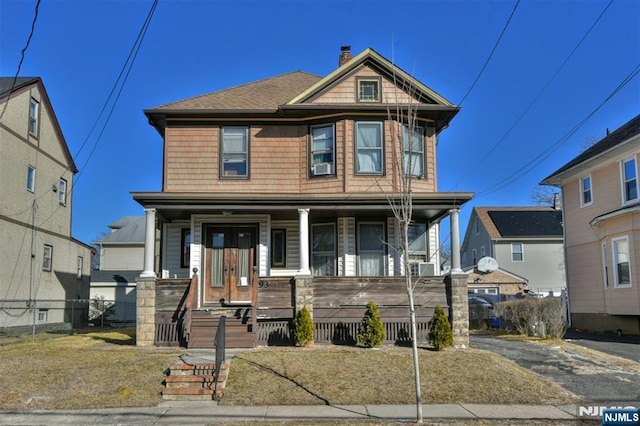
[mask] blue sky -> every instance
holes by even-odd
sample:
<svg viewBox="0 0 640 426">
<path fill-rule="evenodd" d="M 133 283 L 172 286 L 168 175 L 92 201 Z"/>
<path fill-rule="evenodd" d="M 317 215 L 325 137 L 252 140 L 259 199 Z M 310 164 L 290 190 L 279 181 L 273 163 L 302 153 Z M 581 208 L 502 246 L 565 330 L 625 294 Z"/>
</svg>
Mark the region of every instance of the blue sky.
<svg viewBox="0 0 640 426">
<path fill-rule="evenodd" d="M 19 76 L 42 76 L 71 152 L 76 155 L 86 138 L 86 146 L 75 158 L 80 169 L 74 195 L 73 236 L 90 244 L 122 216 L 143 214 L 142 207 L 132 200 L 131 191 L 161 191 L 162 139 L 147 122 L 142 110 L 182 99 L 297 70 L 325 76 L 336 68 L 341 45 L 351 45 L 355 55 L 370 46 L 454 103 L 459 104 L 480 72 L 512 12 L 517 1 L 196 1 L 160 0 L 135 63 L 103 133 L 104 119 L 87 139 L 151 7 L 153 0 L 42 0 L 34 33 Z M 464 207 L 460 218 L 463 236 L 472 206 L 530 205 L 531 194 L 539 182 L 587 147 L 640 112 L 640 77 L 635 77 L 569 138 L 564 137 L 599 106 L 640 63 L 640 0 L 614 0 L 574 54 L 550 83 L 551 79 L 610 1 L 520 1 L 501 41 L 478 82 L 462 104 L 462 110 L 440 137 L 438 151 L 440 191 L 473 191 L 479 195 Z M 14 76 L 34 18 L 36 0 L 0 0 L 0 75 Z"/>
</svg>

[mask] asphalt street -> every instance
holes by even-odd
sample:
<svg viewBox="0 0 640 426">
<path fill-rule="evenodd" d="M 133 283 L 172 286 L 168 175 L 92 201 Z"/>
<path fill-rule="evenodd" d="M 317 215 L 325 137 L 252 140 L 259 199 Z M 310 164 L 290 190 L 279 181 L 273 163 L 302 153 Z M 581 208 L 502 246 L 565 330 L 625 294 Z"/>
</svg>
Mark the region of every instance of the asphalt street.
<svg viewBox="0 0 640 426">
<path fill-rule="evenodd" d="M 577 332 L 574 330 L 569 330 L 565 335 L 564 340 L 568 341 L 581 346 L 629 359 L 640 363 L 640 336 L 620 336 L 608 334 L 604 334 Z"/>
<path fill-rule="evenodd" d="M 541 375 L 551 379 L 579 397 L 586 403 L 592 403 L 596 405 L 619 405 L 640 407 L 640 365 L 634 365 L 628 362 L 618 362 L 610 357 L 602 356 L 594 356 L 582 351 L 566 349 L 560 346 L 548 346 L 522 341 L 518 341 L 485 335 L 470 335 L 470 343 L 472 347 L 490 351 L 512 360 L 521 366 Z"/>
</svg>

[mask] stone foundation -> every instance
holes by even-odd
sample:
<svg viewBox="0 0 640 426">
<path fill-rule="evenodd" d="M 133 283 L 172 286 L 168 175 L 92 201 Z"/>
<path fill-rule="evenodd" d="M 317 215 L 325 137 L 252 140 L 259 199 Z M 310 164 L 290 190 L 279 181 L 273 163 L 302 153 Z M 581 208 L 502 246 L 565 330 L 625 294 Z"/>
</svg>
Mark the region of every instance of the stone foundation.
<svg viewBox="0 0 640 426">
<path fill-rule="evenodd" d="M 452 327 L 454 338 L 454 344 L 456 348 L 463 349 L 469 347 L 469 318 L 468 299 L 467 276 L 463 274 L 445 276 L 445 283 L 447 296 L 447 300 L 449 307 L 449 320 Z"/>
</svg>

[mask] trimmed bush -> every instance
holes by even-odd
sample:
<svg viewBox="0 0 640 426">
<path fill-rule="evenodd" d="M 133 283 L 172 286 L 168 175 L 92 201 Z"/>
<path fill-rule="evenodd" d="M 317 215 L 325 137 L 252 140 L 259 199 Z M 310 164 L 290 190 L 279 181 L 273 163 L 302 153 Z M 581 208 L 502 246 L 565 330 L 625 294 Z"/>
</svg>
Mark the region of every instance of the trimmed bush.
<svg viewBox="0 0 640 426">
<path fill-rule="evenodd" d="M 294 339 L 297 346 L 308 346 L 314 342 L 314 324 L 308 309 L 305 306 L 295 314 L 293 322 L 293 329 Z"/>
<path fill-rule="evenodd" d="M 564 311 L 564 304 L 561 298 L 531 298 L 504 302 L 499 305 L 501 315 L 508 331 L 529 336 L 537 336 L 543 338 L 562 338 L 566 330 L 566 323 Z"/>
<path fill-rule="evenodd" d="M 442 307 L 438 305 L 435 309 L 434 314 L 428 324 L 429 328 L 428 338 L 431 345 L 438 351 L 439 351 L 446 347 L 454 345 L 453 332 L 449 320 Z"/>
<path fill-rule="evenodd" d="M 373 302 L 369 302 L 367 305 L 366 311 L 360 324 L 357 339 L 360 344 L 368 348 L 377 347 L 382 346 L 386 336 L 386 332 L 385 327 L 380 316 L 377 304 Z"/>
</svg>

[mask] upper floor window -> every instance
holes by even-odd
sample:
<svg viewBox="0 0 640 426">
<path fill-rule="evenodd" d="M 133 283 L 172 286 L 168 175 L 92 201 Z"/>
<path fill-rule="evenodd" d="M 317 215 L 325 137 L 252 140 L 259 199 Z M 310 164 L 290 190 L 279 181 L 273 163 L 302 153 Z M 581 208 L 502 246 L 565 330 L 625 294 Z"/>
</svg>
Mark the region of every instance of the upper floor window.
<svg viewBox="0 0 640 426">
<path fill-rule="evenodd" d="M 34 136 L 38 136 L 39 116 L 39 102 L 31 97 L 30 103 L 29 114 L 29 133 Z"/>
<path fill-rule="evenodd" d="M 359 174 L 382 174 L 383 170 L 383 131 L 381 122 L 356 122 L 356 129 L 357 163 L 356 172 Z"/>
<path fill-rule="evenodd" d="M 486 251 L 485 246 L 481 246 L 480 249 L 480 258 L 482 258 L 486 256 Z"/>
<path fill-rule="evenodd" d="M 222 149 L 221 158 L 221 174 L 223 178 L 248 178 L 249 146 L 249 127 L 222 127 L 222 141 L 221 145 Z"/>
<path fill-rule="evenodd" d="M 476 249 L 472 249 L 472 264 L 475 265 L 478 263 L 477 260 L 477 251 Z"/>
<path fill-rule="evenodd" d="M 83 271 L 83 257 L 79 256 L 77 258 L 77 279 L 80 280 L 82 279 Z"/>
<path fill-rule="evenodd" d="M 623 202 L 626 203 L 638 200 L 638 186 L 637 171 L 636 162 L 635 158 L 633 158 L 623 162 L 623 168 L 622 172 L 623 176 Z"/>
<path fill-rule="evenodd" d="M 181 268 L 188 268 L 190 264 L 190 259 L 191 237 L 191 229 L 187 228 L 183 228 L 181 234 L 181 245 L 182 249 L 181 258 Z"/>
<path fill-rule="evenodd" d="M 311 171 L 313 176 L 326 175 L 335 174 L 335 154 L 334 131 L 334 126 L 332 125 L 318 126 L 311 127 Z"/>
<path fill-rule="evenodd" d="M 405 125 L 403 130 L 404 170 L 405 175 L 415 177 L 423 177 L 425 173 L 424 172 L 425 160 L 424 131 L 423 127 L 417 126 L 412 129 Z"/>
<path fill-rule="evenodd" d="M 581 189 L 581 206 L 586 206 L 591 205 L 593 201 L 592 198 L 592 187 L 591 176 L 587 176 L 580 179 Z"/>
<path fill-rule="evenodd" d="M 511 246 L 512 257 L 512 261 L 524 261 L 523 244 L 521 243 L 512 243 Z"/>
<path fill-rule="evenodd" d="M 613 264 L 615 269 L 614 273 L 615 275 L 615 287 L 631 287 L 631 267 L 630 262 L 629 241 L 627 236 L 612 239 L 613 253 Z"/>
<path fill-rule="evenodd" d="M 380 89 L 380 79 L 357 79 L 358 101 L 361 102 L 381 102 Z"/>
<path fill-rule="evenodd" d="M 50 245 L 46 245 L 45 243 L 44 247 L 43 264 L 43 270 L 47 271 L 51 271 L 52 269 L 52 257 L 53 247 Z"/>
<path fill-rule="evenodd" d="M 59 193 L 58 191 L 59 203 L 62 205 L 66 205 L 67 180 L 61 178 L 59 182 Z"/>
<path fill-rule="evenodd" d="M 323 224 L 312 224 L 311 246 L 312 252 L 312 272 L 314 276 L 335 276 L 336 242 L 336 231 L 334 223 L 327 223 Z"/>
<path fill-rule="evenodd" d="M 36 172 L 36 168 L 32 166 L 28 166 L 27 179 L 27 189 L 32 192 L 35 192 L 35 184 Z"/>
<path fill-rule="evenodd" d="M 476 216 L 474 220 L 474 224 L 475 232 L 476 235 L 479 235 L 480 231 L 480 224 L 479 217 Z"/>
</svg>

